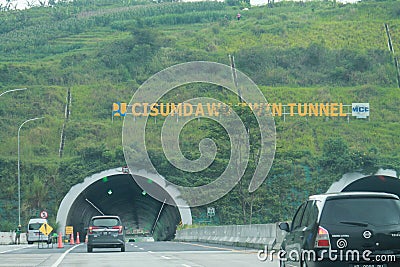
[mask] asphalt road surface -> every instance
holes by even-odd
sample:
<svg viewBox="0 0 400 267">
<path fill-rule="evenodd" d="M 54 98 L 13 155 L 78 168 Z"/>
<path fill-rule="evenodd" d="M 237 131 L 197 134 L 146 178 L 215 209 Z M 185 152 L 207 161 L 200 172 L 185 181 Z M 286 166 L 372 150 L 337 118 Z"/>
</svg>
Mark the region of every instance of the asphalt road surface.
<svg viewBox="0 0 400 267">
<path fill-rule="evenodd" d="M 278 267 L 278 262 L 274 260 L 259 261 L 257 254 L 257 250 L 199 243 L 167 242 L 133 242 L 126 244 L 126 252 L 120 252 L 120 249 L 115 248 L 95 248 L 92 253 L 86 253 L 86 244 L 74 245 L 64 245 L 64 248 L 50 247 L 38 248 L 38 244 L 30 245 L 16 245 L 0 246 L 0 266 L 14 267 L 23 267 L 42 266 L 59 267 L 88 266 L 98 267 L 109 266 L 121 266 L 170 267 L 174 266 L 185 267 L 232 267 L 253 266 Z"/>
</svg>

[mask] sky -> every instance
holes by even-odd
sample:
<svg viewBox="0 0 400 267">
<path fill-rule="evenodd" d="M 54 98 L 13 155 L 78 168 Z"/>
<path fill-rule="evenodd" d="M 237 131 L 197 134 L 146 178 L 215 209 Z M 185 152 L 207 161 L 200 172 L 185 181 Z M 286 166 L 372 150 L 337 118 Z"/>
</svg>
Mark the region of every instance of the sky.
<svg viewBox="0 0 400 267">
<path fill-rule="evenodd" d="M 10 9 L 15 9 L 15 5 L 17 8 L 18 9 L 26 9 L 29 5 L 30 4 L 39 5 L 39 1 L 37 0 L 12 0 L 9 2 L 13 3 L 11 4 L 12 8 Z M 0 0 L 0 4 L 1 6 L 5 6 L 7 4 L 7 0 Z"/>
</svg>

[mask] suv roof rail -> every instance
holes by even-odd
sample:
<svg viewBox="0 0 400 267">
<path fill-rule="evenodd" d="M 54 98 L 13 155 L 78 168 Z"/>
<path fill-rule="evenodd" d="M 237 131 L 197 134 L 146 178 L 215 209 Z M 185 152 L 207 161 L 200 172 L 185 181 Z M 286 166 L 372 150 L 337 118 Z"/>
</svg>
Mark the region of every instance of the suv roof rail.
<svg viewBox="0 0 400 267">
<path fill-rule="evenodd" d="M 381 192 L 371 192 L 367 191 L 363 192 L 359 191 L 361 192 L 345 192 L 329 193 L 323 194 L 313 195 L 309 197 L 309 200 L 319 200 L 339 198 L 347 198 L 368 197 L 391 198 L 395 199 L 400 200 L 399 196 L 396 195 L 391 193 Z"/>
</svg>

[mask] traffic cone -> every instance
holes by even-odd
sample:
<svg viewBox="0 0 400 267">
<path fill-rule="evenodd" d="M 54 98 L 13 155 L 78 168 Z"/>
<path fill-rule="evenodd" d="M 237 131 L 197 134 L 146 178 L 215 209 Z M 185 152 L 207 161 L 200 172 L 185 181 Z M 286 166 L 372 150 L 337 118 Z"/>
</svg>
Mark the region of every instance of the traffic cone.
<svg viewBox="0 0 400 267">
<path fill-rule="evenodd" d="M 74 234 L 72 233 L 71 232 L 70 245 L 75 245 L 74 238 Z"/>
<path fill-rule="evenodd" d="M 58 236 L 58 244 L 57 248 L 64 248 L 62 240 L 62 233 L 60 232 Z"/>
<path fill-rule="evenodd" d="M 76 244 L 80 244 L 80 239 L 79 232 L 77 232 L 76 243 Z"/>
</svg>

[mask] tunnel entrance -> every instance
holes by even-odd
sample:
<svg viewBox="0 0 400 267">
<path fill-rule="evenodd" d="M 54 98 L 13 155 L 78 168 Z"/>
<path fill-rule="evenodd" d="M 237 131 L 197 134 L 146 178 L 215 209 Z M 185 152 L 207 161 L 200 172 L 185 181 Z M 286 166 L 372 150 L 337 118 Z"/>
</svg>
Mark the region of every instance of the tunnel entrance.
<svg viewBox="0 0 400 267">
<path fill-rule="evenodd" d="M 376 192 L 383 192 L 395 194 L 400 197 L 400 179 L 383 175 L 373 175 L 371 176 L 365 177 L 353 182 L 345 187 L 342 191 L 345 192 L 361 191 Z"/>
<path fill-rule="evenodd" d="M 351 173 L 343 176 L 339 181 L 332 184 L 327 193 L 336 192 L 353 192 L 357 191 L 378 192 L 382 192 L 391 193 L 400 196 L 400 180 L 394 172 L 381 170 L 377 174 L 371 175 L 363 175 L 359 173 Z"/>
<path fill-rule="evenodd" d="M 91 217 L 98 215 L 118 215 L 127 229 L 126 231 L 127 235 L 144 236 L 151 236 L 156 240 L 171 240 L 174 236 L 178 225 L 182 222 L 187 224 L 191 224 L 191 218 L 190 209 L 168 205 L 167 203 L 176 203 L 176 196 L 162 189 L 158 184 L 153 184 L 164 192 L 164 202 L 158 201 L 141 189 L 131 175 L 122 173 L 120 169 L 117 171 L 107 171 L 85 179 L 84 183 L 75 185 L 65 197 L 60 206 L 57 216 L 57 220 L 62 231 L 67 226 L 73 226 L 75 232 L 84 233 Z M 137 176 L 136 179 L 144 179 L 151 184 L 153 181 L 145 177 Z M 80 238 L 84 239 L 84 234 L 81 234 Z"/>
</svg>

